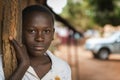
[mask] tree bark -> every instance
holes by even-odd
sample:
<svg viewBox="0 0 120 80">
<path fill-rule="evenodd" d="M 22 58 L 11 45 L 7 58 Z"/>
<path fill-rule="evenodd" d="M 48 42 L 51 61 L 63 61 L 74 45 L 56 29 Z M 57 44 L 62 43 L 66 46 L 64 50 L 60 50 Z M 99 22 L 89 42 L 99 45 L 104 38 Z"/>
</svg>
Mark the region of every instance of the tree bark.
<svg viewBox="0 0 120 80">
<path fill-rule="evenodd" d="M 2 1 L 2 5 L 1 12 L 0 12 L 3 17 L 1 19 L 1 40 L 2 38 L 1 44 L 1 48 L 3 55 L 2 53 L 3 57 L 2 56 L 3 60 L 3 66 L 5 77 L 6 80 L 8 79 L 16 67 L 17 65 L 17 63 L 14 49 L 12 47 L 9 42 L 8 38 L 10 35 L 14 37 L 16 39 L 20 41 L 21 40 L 20 36 L 21 38 L 21 18 L 20 20 L 21 15 L 21 11 L 20 0 L 1 0 L 0 1 Z"/>
<path fill-rule="evenodd" d="M 3 0 L 0 0 L 0 6 L 1 4 L 0 9 L 0 53 L 1 55 L 1 50 L 2 50 L 1 46 L 2 38 L 1 39 L 2 35 L 1 37 L 2 33 L 1 35 L 2 31 L 1 33 L 2 29 L 2 17 L 3 5 Z"/>
</svg>

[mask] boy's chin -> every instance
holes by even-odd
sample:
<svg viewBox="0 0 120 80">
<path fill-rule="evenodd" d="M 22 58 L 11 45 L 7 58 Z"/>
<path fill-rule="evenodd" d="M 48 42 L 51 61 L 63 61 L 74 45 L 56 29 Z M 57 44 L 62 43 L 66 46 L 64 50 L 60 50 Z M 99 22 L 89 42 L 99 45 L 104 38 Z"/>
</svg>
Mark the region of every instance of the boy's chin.
<svg viewBox="0 0 120 80">
<path fill-rule="evenodd" d="M 40 51 L 35 51 L 30 54 L 31 58 L 32 56 L 35 57 L 43 56 L 46 51 L 42 50 Z"/>
</svg>

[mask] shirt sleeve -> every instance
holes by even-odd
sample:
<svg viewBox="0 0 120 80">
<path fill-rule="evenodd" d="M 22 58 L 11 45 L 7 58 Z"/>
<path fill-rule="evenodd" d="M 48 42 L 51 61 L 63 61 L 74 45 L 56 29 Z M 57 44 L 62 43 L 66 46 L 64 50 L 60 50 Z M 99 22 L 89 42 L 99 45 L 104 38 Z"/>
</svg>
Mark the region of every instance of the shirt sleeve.
<svg viewBox="0 0 120 80">
<path fill-rule="evenodd" d="M 66 79 L 64 80 L 71 80 L 71 70 L 70 66 L 67 66 L 67 68 L 65 72 L 66 75 Z"/>
<path fill-rule="evenodd" d="M 61 72 L 61 77 L 62 79 L 60 80 L 71 80 L 71 69 L 69 65 L 67 64 L 65 69 L 63 69 L 65 70 Z"/>
</svg>

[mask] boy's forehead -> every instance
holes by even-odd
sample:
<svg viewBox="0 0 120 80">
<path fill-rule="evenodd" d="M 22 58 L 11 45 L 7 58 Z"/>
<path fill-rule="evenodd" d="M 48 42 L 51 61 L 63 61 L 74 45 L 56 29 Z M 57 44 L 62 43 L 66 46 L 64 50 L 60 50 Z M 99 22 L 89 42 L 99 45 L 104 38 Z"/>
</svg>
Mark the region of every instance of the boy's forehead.
<svg viewBox="0 0 120 80">
<path fill-rule="evenodd" d="M 44 12 L 31 12 L 33 13 L 29 13 L 26 17 L 24 17 L 23 21 L 23 25 L 27 25 L 28 26 L 35 25 L 33 26 L 37 25 L 41 25 L 41 24 L 45 26 L 53 26 L 54 24 L 53 19 L 52 21 L 52 16 L 51 16 L 48 14 Z"/>
<path fill-rule="evenodd" d="M 50 16 L 52 15 L 46 12 L 34 11 L 31 12 L 26 15 L 26 17 L 30 17 L 31 15 L 34 16 L 42 15 L 43 17 L 43 15 L 46 16 Z"/>
<path fill-rule="evenodd" d="M 23 14 L 22 20 L 23 24 L 23 25 L 28 24 L 32 22 L 37 22 L 35 21 L 40 22 L 46 22 L 47 21 L 53 25 L 54 25 L 54 18 L 53 14 L 45 11 L 31 11 L 31 12 Z"/>
<path fill-rule="evenodd" d="M 26 20 L 29 21 L 36 21 L 37 19 L 37 21 L 42 19 L 42 21 L 45 20 L 49 20 L 51 23 L 52 19 L 52 16 L 49 14 L 42 12 L 34 12 L 30 13 L 27 15 L 26 16 L 24 19 L 26 22 Z"/>
</svg>

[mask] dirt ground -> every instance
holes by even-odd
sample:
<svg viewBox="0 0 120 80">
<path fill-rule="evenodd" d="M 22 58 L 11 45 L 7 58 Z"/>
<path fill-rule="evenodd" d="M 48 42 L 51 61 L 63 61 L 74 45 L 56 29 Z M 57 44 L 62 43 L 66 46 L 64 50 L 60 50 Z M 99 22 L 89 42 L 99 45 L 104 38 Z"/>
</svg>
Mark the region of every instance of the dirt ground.
<svg viewBox="0 0 120 80">
<path fill-rule="evenodd" d="M 118 55 L 119 54 L 115 55 L 110 55 L 109 60 L 104 60 L 106 61 L 95 59 L 94 59 L 91 53 L 91 52 L 85 50 L 83 46 L 72 46 L 74 45 L 70 46 L 62 45 L 58 48 L 59 49 L 55 51 L 55 55 L 63 59 L 69 63 L 71 67 L 72 71 L 72 80 L 120 80 L 120 54 Z"/>
</svg>

